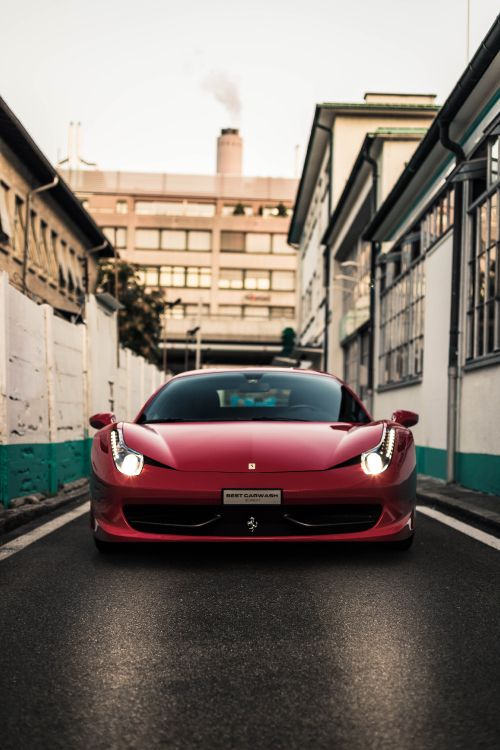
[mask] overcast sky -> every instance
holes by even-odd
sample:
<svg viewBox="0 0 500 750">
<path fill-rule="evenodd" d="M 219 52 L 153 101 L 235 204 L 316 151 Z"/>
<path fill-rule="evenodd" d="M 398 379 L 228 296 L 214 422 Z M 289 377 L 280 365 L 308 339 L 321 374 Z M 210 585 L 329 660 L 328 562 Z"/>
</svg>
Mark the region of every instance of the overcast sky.
<svg viewBox="0 0 500 750">
<path fill-rule="evenodd" d="M 240 127 L 245 140 L 244 169 L 246 174 L 293 176 L 295 169 L 295 146 L 299 143 L 302 163 L 316 101 L 361 101 L 365 91 L 383 91 L 436 93 L 442 103 L 466 66 L 466 0 L 220 0 L 1 0 L 1 45 L 0 92 L 51 161 L 66 153 L 68 122 L 82 121 L 83 156 L 105 169 L 213 173 L 215 165 L 215 139 L 221 127 Z M 498 13 L 498 0 L 471 0 L 470 53 L 474 53 Z"/>
</svg>

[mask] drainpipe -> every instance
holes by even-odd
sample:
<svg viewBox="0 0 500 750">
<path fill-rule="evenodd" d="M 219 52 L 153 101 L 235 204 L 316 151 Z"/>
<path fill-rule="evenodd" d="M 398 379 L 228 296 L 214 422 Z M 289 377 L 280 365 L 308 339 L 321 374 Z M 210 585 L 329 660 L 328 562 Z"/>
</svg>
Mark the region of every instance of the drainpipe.
<svg viewBox="0 0 500 750">
<path fill-rule="evenodd" d="M 373 410 L 374 367 L 375 318 L 375 290 L 376 258 L 379 248 L 379 243 L 372 240 L 370 244 L 370 284 L 369 307 L 369 343 L 368 366 L 368 384 L 369 406 L 371 413 Z M 376 215 L 377 207 L 377 199 L 379 174 L 377 161 L 370 154 L 370 152 L 373 141 L 369 140 L 365 146 L 364 153 L 364 159 L 370 165 L 372 172 L 371 213 L 371 218 Z"/>
<path fill-rule="evenodd" d="M 28 261 L 29 239 L 29 234 L 31 215 L 31 200 L 33 195 L 49 190 L 57 186 L 59 182 L 59 177 L 55 176 L 51 182 L 29 191 L 26 197 L 26 211 L 25 222 L 24 245 L 23 257 L 22 278 L 22 290 L 25 294 L 27 290 L 27 269 Z"/>
<path fill-rule="evenodd" d="M 330 254 L 328 246 L 324 250 L 323 258 L 324 263 L 325 298 L 324 315 L 323 352 L 323 368 L 326 373 L 328 364 L 328 329 L 330 318 L 330 308 L 329 304 L 330 292 Z M 319 123 L 315 123 L 317 128 L 329 134 L 329 157 L 328 161 L 329 181 L 328 204 L 328 221 L 330 220 L 332 212 L 333 192 L 333 162 L 332 129 Z"/>
<path fill-rule="evenodd" d="M 458 356 L 459 347 L 461 260 L 463 200 L 463 181 L 456 181 L 454 189 L 454 214 L 452 260 L 450 325 L 449 336 L 447 417 L 447 463 L 446 478 L 448 483 L 454 482 L 456 478 L 456 468 L 455 463 L 457 436 L 458 374 L 459 361 Z M 457 166 L 465 160 L 465 155 L 460 145 L 449 138 L 449 121 L 439 122 L 441 144 L 448 150 L 455 154 Z"/>
</svg>

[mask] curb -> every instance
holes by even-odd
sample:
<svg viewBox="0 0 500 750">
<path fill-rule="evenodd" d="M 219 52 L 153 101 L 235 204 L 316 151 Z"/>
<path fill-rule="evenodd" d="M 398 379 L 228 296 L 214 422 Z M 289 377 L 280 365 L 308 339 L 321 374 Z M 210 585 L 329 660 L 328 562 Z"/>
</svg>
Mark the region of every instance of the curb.
<svg viewBox="0 0 500 750">
<path fill-rule="evenodd" d="M 10 532 L 20 526 L 24 525 L 41 516 L 52 512 L 79 499 L 85 499 L 89 493 L 89 489 L 88 480 L 84 483 L 77 487 L 70 485 L 57 495 L 48 498 L 32 504 L 25 504 L 21 506 L 7 509 L 0 515 L 0 534 Z"/>
<path fill-rule="evenodd" d="M 458 519 L 469 523 L 486 531 L 492 532 L 500 537 L 500 513 L 475 507 L 468 503 L 459 499 L 451 499 L 441 494 L 428 491 L 419 491 L 417 488 L 417 500 L 424 505 L 431 506 L 448 514 Z"/>
</svg>

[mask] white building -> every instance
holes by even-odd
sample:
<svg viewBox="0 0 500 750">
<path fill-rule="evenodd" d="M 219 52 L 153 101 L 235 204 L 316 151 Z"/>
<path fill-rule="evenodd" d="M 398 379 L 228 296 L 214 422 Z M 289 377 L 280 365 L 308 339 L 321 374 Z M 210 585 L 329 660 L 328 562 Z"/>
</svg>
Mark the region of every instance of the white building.
<svg viewBox="0 0 500 750">
<path fill-rule="evenodd" d="M 450 481 L 455 480 L 468 487 L 500 494 L 500 318 L 499 213 L 500 191 L 499 171 L 500 127 L 500 16 L 443 106 L 427 134 L 365 232 L 365 239 L 385 244 L 379 268 L 376 293 L 375 388 L 374 416 L 389 417 L 395 408 L 407 408 L 420 413 L 420 422 L 414 430 L 417 447 L 418 468 L 421 472 Z"/>
<path fill-rule="evenodd" d="M 428 128 L 438 109 L 433 95 L 388 94 L 366 93 L 363 103 L 326 103 L 317 105 L 288 237 L 289 243 L 299 248 L 298 319 L 299 352 L 315 366 L 331 370 L 333 365 L 326 335 L 331 316 L 330 311 L 335 303 L 335 291 L 332 287 L 328 253 L 324 252 L 323 237 L 366 134 L 381 128 Z"/>
</svg>

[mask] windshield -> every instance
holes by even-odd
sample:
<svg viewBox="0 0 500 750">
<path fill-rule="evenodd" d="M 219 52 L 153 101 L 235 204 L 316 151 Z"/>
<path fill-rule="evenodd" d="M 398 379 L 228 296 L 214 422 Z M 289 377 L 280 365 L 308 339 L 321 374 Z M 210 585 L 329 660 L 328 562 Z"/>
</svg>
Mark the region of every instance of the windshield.
<svg viewBox="0 0 500 750">
<path fill-rule="evenodd" d="M 369 418 L 362 406 L 335 380 L 327 377 L 293 373 L 263 372 L 226 372 L 218 374 L 196 375 L 174 380 L 162 389 L 145 409 L 139 420 L 141 423 L 194 421 L 199 422 L 251 420 L 327 422 L 368 422 Z"/>
</svg>

